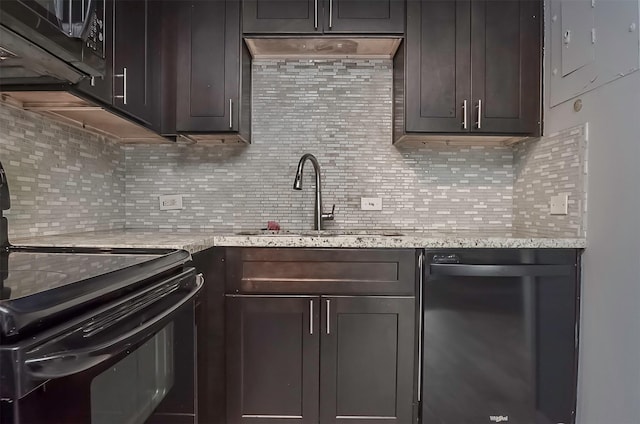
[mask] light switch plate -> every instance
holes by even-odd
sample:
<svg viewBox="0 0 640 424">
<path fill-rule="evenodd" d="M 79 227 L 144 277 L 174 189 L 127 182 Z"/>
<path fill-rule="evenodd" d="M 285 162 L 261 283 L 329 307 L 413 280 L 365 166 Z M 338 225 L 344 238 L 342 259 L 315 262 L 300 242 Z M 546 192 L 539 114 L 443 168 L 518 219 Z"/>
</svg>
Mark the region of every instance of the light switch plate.
<svg viewBox="0 0 640 424">
<path fill-rule="evenodd" d="M 183 209 L 182 195 L 159 195 L 159 202 L 160 210 L 176 210 Z"/>
<path fill-rule="evenodd" d="M 382 198 L 374 198 L 362 197 L 361 200 L 361 210 L 381 211 L 382 209 Z"/>
<path fill-rule="evenodd" d="M 560 195 L 552 196 L 550 200 L 550 215 L 568 215 L 568 195 L 564 194 Z"/>
</svg>

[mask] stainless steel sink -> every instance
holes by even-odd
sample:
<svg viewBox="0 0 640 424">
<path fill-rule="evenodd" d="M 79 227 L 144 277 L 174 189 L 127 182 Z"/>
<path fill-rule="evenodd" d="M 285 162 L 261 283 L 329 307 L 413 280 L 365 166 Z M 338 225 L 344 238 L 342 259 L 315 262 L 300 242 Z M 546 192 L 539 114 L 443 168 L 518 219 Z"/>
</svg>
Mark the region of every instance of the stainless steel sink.
<svg viewBox="0 0 640 424">
<path fill-rule="evenodd" d="M 281 237 L 378 237 L 382 236 L 387 237 L 395 237 L 402 236 L 405 234 L 391 230 L 323 230 L 319 231 L 313 230 L 308 230 L 295 232 L 287 231 L 255 230 L 248 230 L 244 231 L 239 231 L 234 233 L 235 235 L 254 236 Z"/>
<path fill-rule="evenodd" d="M 239 231 L 234 233 L 235 235 L 252 236 L 273 236 L 275 237 L 280 236 L 280 237 L 284 236 L 293 237 L 298 236 L 301 234 L 296 232 L 283 231 L 261 230 L 249 230 L 245 231 Z"/>
</svg>

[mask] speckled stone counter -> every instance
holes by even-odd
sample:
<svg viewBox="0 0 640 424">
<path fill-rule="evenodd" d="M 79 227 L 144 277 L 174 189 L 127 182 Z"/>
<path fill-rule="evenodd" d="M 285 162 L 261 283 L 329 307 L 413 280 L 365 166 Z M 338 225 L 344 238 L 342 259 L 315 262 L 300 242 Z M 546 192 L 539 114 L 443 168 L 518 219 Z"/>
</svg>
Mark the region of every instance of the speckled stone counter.
<svg viewBox="0 0 640 424">
<path fill-rule="evenodd" d="M 77 247 L 126 248 L 146 248 L 183 249 L 195 253 L 213 246 L 215 241 L 214 233 L 189 231 L 174 231 L 128 229 L 68 234 L 17 239 L 10 239 L 10 243 L 14 245 L 28 246 Z"/>
<path fill-rule="evenodd" d="M 407 232 L 383 231 L 309 231 L 276 233 L 272 232 L 251 231 L 232 233 L 209 231 L 193 231 L 145 230 L 129 229 L 28 238 L 10 241 L 16 245 L 129 248 L 168 248 L 183 249 L 193 253 L 215 246 L 260 247 L 308 247 L 331 248 L 586 248 L 586 240 L 581 238 L 534 238 L 513 234 L 500 234 L 492 233 L 480 234 L 476 232 L 460 231 L 446 233 L 435 231 Z"/>
</svg>

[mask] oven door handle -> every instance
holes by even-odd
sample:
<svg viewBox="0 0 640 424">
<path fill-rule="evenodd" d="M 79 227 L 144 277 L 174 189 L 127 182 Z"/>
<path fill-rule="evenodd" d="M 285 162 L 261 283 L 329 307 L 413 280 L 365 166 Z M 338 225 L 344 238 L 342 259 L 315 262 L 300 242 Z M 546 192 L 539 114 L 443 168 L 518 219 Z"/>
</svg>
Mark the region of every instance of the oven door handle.
<svg viewBox="0 0 640 424">
<path fill-rule="evenodd" d="M 196 282 L 184 296 L 165 311 L 132 330 L 119 335 L 108 341 L 93 346 L 85 347 L 81 349 L 46 354 L 41 356 L 25 359 L 26 370 L 31 377 L 39 379 L 50 379 L 67 377 L 87 370 L 133 347 L 138 343 L 147 339 L 161 329 L 171 320 L 173 315 L 185 305 L 192 301 L 205 282 L 201 273 L 196 278 Z"/>
</svg>

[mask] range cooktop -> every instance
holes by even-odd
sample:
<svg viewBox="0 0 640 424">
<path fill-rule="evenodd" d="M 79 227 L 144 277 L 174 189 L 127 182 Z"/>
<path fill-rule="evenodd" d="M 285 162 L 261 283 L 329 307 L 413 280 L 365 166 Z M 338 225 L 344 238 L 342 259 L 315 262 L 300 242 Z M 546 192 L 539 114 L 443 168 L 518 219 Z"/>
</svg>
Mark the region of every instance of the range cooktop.
<svg viewBox="0 0 640 424">
<path fill-rule="evenodd" d="M 55 323 L 56 319 L 90 305 L 96 305 L 111 300 L 145 285 L 151 279 L 161 275 L 179 272 L 183 265 L 191 259 L 189 252 L 178 250 L 146 249 L 108 249 L 20 247 L 11 246 L 0 251 L 0 337 L 24 336 L 33 330 Z"/>
<path fill-rule="evenodd" d="M 31 295 L 120 270 L 131 266 L 138 265 L 162 256 L 158 254 L 150 254 L 60 253 L 55 253 L 31 251 L 17 251 L 6 253 L 6 264 L 0 263 L 0 271 L 5 274 L 0 300 L 13 299 Z"/>
</svg>

